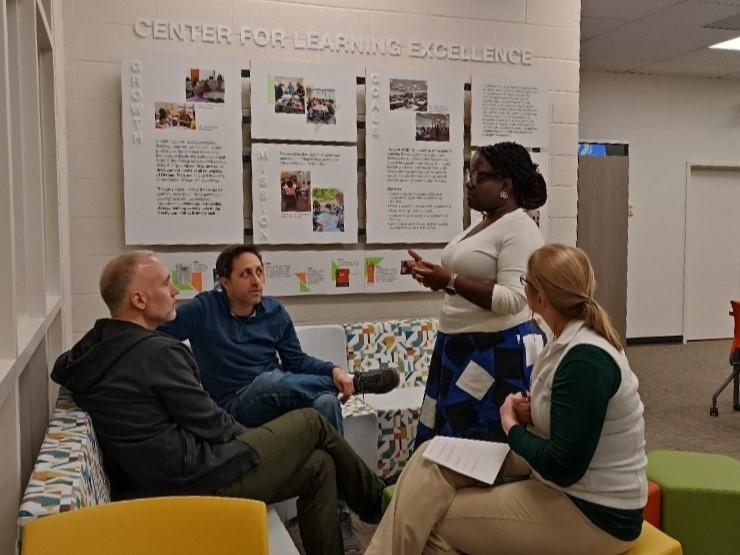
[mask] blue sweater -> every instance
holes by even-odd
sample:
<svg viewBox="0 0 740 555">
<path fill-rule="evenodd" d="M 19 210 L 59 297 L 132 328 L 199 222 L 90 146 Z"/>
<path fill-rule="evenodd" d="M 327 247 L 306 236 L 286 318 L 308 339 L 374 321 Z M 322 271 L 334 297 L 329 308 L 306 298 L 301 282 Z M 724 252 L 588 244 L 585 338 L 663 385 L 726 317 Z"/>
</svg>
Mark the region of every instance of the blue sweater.
<svg viewBox="0 0 740 555">
<path fill-rule="evenodd" d="M 317 359 L 304 353 L 301 347 L 291 318 L 281 303 L 269 297 L 263 297 L 250 317 L 240 317 L 232 314 L 226 294 L 218 289 L 199 294 L 191 301 L 177 308 L 176 319 L 161 326 L 159 330 L 181 340 L 189 340 L 199 368 L 203 386 L 219 404 L 242 388 L 250 384 L 259 374 L 276 369 L 282 369 L 290 372 L 331 376 L 334 364 Z"/>
</svg>

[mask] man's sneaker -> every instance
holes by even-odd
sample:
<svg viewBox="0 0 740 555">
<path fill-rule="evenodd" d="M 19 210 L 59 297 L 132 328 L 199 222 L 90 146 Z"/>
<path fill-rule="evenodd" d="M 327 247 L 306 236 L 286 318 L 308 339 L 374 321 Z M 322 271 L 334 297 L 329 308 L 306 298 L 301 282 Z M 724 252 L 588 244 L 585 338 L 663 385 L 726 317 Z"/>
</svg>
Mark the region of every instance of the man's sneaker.
<svg viewBox="0 0 740 555">
<path fill-rule="evenodd" d="M 355 533 L 352 523 L 349 511 L 345 510 L 340 510 L 339 515 L 340 526 L 345 555 L 361 555 L 362 551 L 361 545 Z"/>
<path fill-rule="evenodd" d="M 355 373 L 353 378 L 355 394 L 372 393 L 378 394 L 387 393 L 393 390 L 399 383 L 400 379 L 399 374 L 396 370 L 389 368 L 378 369 Z"/>
</svg>

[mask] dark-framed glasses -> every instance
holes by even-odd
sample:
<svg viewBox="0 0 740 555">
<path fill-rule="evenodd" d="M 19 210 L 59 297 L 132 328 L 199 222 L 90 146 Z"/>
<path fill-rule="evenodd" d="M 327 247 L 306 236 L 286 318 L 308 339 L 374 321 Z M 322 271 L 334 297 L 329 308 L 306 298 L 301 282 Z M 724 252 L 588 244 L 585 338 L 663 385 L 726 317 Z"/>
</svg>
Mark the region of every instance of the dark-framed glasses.
<svg viewBox="0 0 740 555">
<path fill-rule="evenodd" d="M 526 274 L 522 274 L 521 276 L 520 274 L 520 281 L 521 285 L 525 286 L 529 284 L 530 283 L 527 278 Z"/>
<path fill-rule="evenodd" d="M 466 182 L 470 182 L 473 187 L 477 186 L 478 183 L 498 178 L 499 176 L 494 173 L 476 170 L 472 171 L 466 169 L 465 176 Z"/>
</svg>

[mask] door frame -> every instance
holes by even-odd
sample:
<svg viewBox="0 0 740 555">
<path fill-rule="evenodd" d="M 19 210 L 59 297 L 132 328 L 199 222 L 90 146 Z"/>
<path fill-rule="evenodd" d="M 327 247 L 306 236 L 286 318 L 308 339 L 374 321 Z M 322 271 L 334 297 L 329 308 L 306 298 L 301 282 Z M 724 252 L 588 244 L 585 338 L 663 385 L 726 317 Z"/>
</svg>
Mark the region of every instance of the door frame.
<svg viewBox="0 0 740 555">
<path fill-rule="evenodd" d="M 697 170 L 735 170 L 740 171 L 740 162 L 717 161 L 695 160 L 688 160 L 686 163 L 684 224 L 684 244 L 683 300 L 682 343 L 685 345 L 688 341 L 686 332 L 688 316 L 687 303 L 688 296 L 687 291 L 687 262 L 689 258 L 688 229 L 690 204 L 689 199 L 692 171 Z"/>
</svg>

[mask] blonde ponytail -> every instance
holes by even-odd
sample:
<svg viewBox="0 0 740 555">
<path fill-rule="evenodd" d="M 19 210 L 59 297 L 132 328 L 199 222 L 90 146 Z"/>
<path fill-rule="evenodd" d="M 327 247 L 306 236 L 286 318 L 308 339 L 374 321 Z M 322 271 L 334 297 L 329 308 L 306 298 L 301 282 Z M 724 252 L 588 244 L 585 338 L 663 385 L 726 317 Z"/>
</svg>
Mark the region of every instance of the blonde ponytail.
<svg viewBox="0 0 740 555">
<path fill-rule="evenodd" d="M 548 299 L 552 307 L 568 319 L 584 320 L 587 327 L 605 339 L 618 350 L 622 350 L 621 340 L 605 310 L 593 299 L 596 283 L 592 266 L 585 252 L 577 248 L 554 243 L 543 246 L 531 255 L 527 265 L 527 281 L 537 290 L 542 292 Z"/>
<path fill-rule="evenodd" d="M 608 341 L 613 346 L 619 351 L 623 349 L 620 338 L 614 327 L 607 313 L 595 300 L 589 303 L 584 303 L 584 315 L 583 319 L 588 327 Z"/>
</svg>

